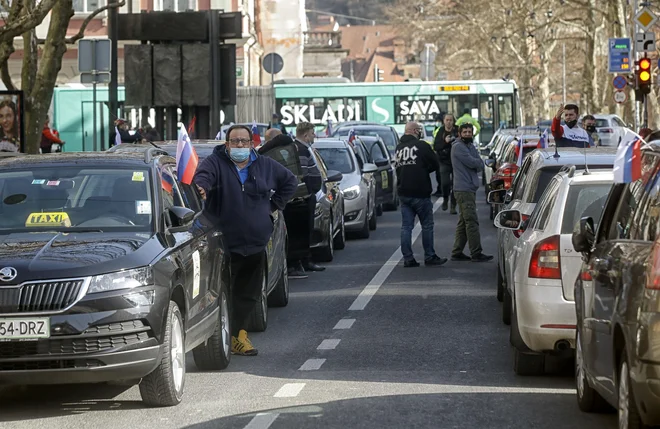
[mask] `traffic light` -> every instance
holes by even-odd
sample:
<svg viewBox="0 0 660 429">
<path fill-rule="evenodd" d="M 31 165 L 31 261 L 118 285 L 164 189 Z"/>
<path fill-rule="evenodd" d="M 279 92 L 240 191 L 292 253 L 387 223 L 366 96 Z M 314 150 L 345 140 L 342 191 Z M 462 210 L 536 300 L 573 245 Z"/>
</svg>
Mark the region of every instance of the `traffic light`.
<svg viewBox="0 0 660 429">
<path fill-rule="evenodd" d="M 646 94 L 649 94 L 651 90 L 651 60 L 648 58 L 641 58 L 637 63 L 636 77 L 637 81 L 637 87 L 636 96 L 639 100 L 643 100 Z"/>
<path fill-rule="evenodd" d="M 384 81 L 384 70 L 380 69 L 377 64 L 375 64 L 374 71 L 374 81 L 377 82 Z"/>
</svg>

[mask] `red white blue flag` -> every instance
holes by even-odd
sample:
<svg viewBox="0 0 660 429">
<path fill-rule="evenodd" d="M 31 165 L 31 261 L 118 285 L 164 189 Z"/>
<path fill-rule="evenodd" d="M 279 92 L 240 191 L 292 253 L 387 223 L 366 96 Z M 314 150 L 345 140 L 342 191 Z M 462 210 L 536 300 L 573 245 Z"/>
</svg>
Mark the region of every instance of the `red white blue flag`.
<svg viewBox="0 0 660 429">
<path fill-rule="evenodd" d="M 257 126 L 256 121 L 253 121 L 252 128 L 251 127 L 253 143 L 254 147 L 258 147 L 261 143 L 261 137 L 259 133 L 259 130 Z"/>
<path fill-rule="evenodd" d="M 115 133 L 116 131 L 115 140 L 115 145 L 119 145 L 123 143 L 122 142 L 121 136 L 119 132 L 118 127 L 115 127 Z"/>
<path fill-rule="evenodd" d="M 179 134 L 176 156 L 177 172 L 178 179 L 181 183 L 190 185 L 191 184 L 198 165 L 198 157 L 187 132 L 184 126 L 182 127 Z"/>
<path fill-rule="evenodd" d="M 328 137 L 332 136 L 333 131 L 332 126 L 332 120 L 328 119 L 327 124 L 326 132 L 326 136 Z"/>
<path fill-rule="evenodd" d="M 351 129 L 349 133 L 348 143 L 351 143 L 352 145 L 353 141 L 357 138 L 357 135 L 354 129 Z"/>
<path fill-rule="evenodd" d="M 643 140 L 638 135 L 632 135 L 627 140 L 623 141 L 619 144 L 613 168 L 614 179 L 614 183 L 630 183 L 640 179 L 642 170 L 641 166 L 642 148 Z"/>
<path fill-rule="evenodd" d="M 523 151 L 524 142 L 524 138 L 522 136 L 518 138 L 518 156 L 516 164 L 520 167 L 522 166 L 524 156 Z"/>
<path fill-rule="evenodd" d="M 541 136 L 537 145 L 537 148 L 540 149 L 544 149 L 548 148 L 548 129 L 546 128 L 544 132 Z"/>
</svg>

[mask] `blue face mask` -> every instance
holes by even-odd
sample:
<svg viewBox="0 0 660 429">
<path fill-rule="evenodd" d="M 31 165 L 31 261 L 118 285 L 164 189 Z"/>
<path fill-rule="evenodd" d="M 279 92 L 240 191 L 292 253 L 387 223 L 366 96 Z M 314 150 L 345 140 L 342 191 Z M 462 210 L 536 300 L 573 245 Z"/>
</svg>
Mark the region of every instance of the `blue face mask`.
<svg viewBox="0 0 660 429">
<path fill-rule="evenodd" d="M 229 154 L 232 161 L 240 163 L 244 162 L 249 158 L 250 154 L 250 148 L 231 148 L 231 149 Z"/>
</svg>

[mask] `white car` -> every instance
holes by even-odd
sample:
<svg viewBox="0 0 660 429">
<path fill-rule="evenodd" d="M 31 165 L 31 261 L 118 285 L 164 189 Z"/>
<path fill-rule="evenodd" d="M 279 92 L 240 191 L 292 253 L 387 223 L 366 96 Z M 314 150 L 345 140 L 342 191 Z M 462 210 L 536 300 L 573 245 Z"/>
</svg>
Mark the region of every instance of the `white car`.
<svg viewBox="0 0 660 429">
<path fill-rule="evenodd" d="M 375 164 L 360 162 L 356 154 L 349 144 L 342 140 L 329 138 L 316 140 L 313 146 L 321 156 L 328 168 L 342 173 L 343 177 L 338 185 L 344 197 L 344 211 L 345 231 L 350 232 L 356 232 L 360 238 L 368 238 L 371 231 L 377 229 L 376 200 L 376 181 L 374 174 L 379 170 Z"/>
<path fill-rule="evenodd" d="M 495 219 L 496 226 L 503 230 L 524 231 L 514 247 L 515 261 L 514 271 L 511 275 L 513 286 L 511 290 L 512 297 L 510 339 L 514 349 L 514 371 L 519 375 L 538 375 L 543 373 L 546 354 L 570 357 L 575 347 L 576 320 L 574 286 L 582 264 L 581 255 L 573 250 L 571 238 L 574 227 L 584 215 L 599 220 L 613 181 L 612 170 L 577 170 L 575 166 L 565 167 L 552 179 L 529 219 L 521 225 L 522 213 L 517 209 L 501 211 Z"/>
<path fill-rule="evenodd" d="M 592 148 L 587 150 L 574 148 L 560 148 L 556 157 L 554 148 L 535 150 L 526 156 L 522 166 L 518 170 L 511 186 L 508 190 L 493 191 L 489 193 L 488 202 L 492 204 L 504 204 L 503 209 L 520 210 L 523 221 L 527 220 L 532 213 L 537 203 L 554 176 L 566 165 L 575 165 L 578 170 L 583 170 L 586 164 L 591 168 L 612 168 L 616 154 L 616 150 L 612 148 Z M 506 325 L 510 324 L 513 288 L 512 278 L 516 264 L 516 254 L 515 249 L 523 232 L 503 229 L 498 229 L 498 263 L 497 294 L 498 300 L 503 301 L 502 320 Z"/>
<path fill-rule="evenodd" d="M 616 115 L 612 114 L 599 114 L 593 115 L 596 120 L 596 128 L 600 141 L 601 146 L 614 147 L 618 147 L 619 139 L 625 136 L 628 127 L 622 119 Z"/>
</svg>

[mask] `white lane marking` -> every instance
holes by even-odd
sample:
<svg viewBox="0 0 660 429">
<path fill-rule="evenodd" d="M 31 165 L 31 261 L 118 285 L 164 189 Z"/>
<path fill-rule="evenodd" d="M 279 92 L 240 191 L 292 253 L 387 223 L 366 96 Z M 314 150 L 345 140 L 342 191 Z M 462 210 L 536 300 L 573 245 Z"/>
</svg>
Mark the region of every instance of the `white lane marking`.
<svg viewBox="0 0 660 429">
<path fill-rule="evenodd" d="M 334 327 L 333 329 L 337 330 L 342 329 L 350 329 L 353 325 L 355 323 L 356 319 L 340 319 Z"/>
<path fill-rule="evenodd" d="M 289 397 L 296 397 L 302 390 L 305 387 L 306 383 L 286 383 L 275 393 L 274 397 L 282 398 Z"/>
<path fill-rule="evenodd" d="M 257 413 L 253 418 L 245 427 L 244 429 L 268 429 L 273 423 L 279 415 L 278 413 Z"/>
<path fill-rule="evenodd" d="M 309 359 L 298 369 L 301 371 L 307 371 L 316 370 L 320 369 L 323 364 L 326 360 L 327 359 Z"/>
<path fill-rule="evenodd" d="M 317 350 L 334 350 L 340 342 L 340 339 L 325 339 L 327 340 L 323 340 L 321 344 L 317 347 Z"/>
<path fill-rule="evenodd" d="M 403 257 L 401 251 L 401 247 L 399 247 L 365 287 L 352 304 L 349 309 L 349 311 L 357 311 L 364 310 L 367 305 Z M 421 233 L 421 225 L 417 223 L 412 232 L 412 242 L 413 244 Z M 433 207 L 433 213 L 435 213 L 442 204 L 442 199 L 438 199 Z"/>
</svg>

